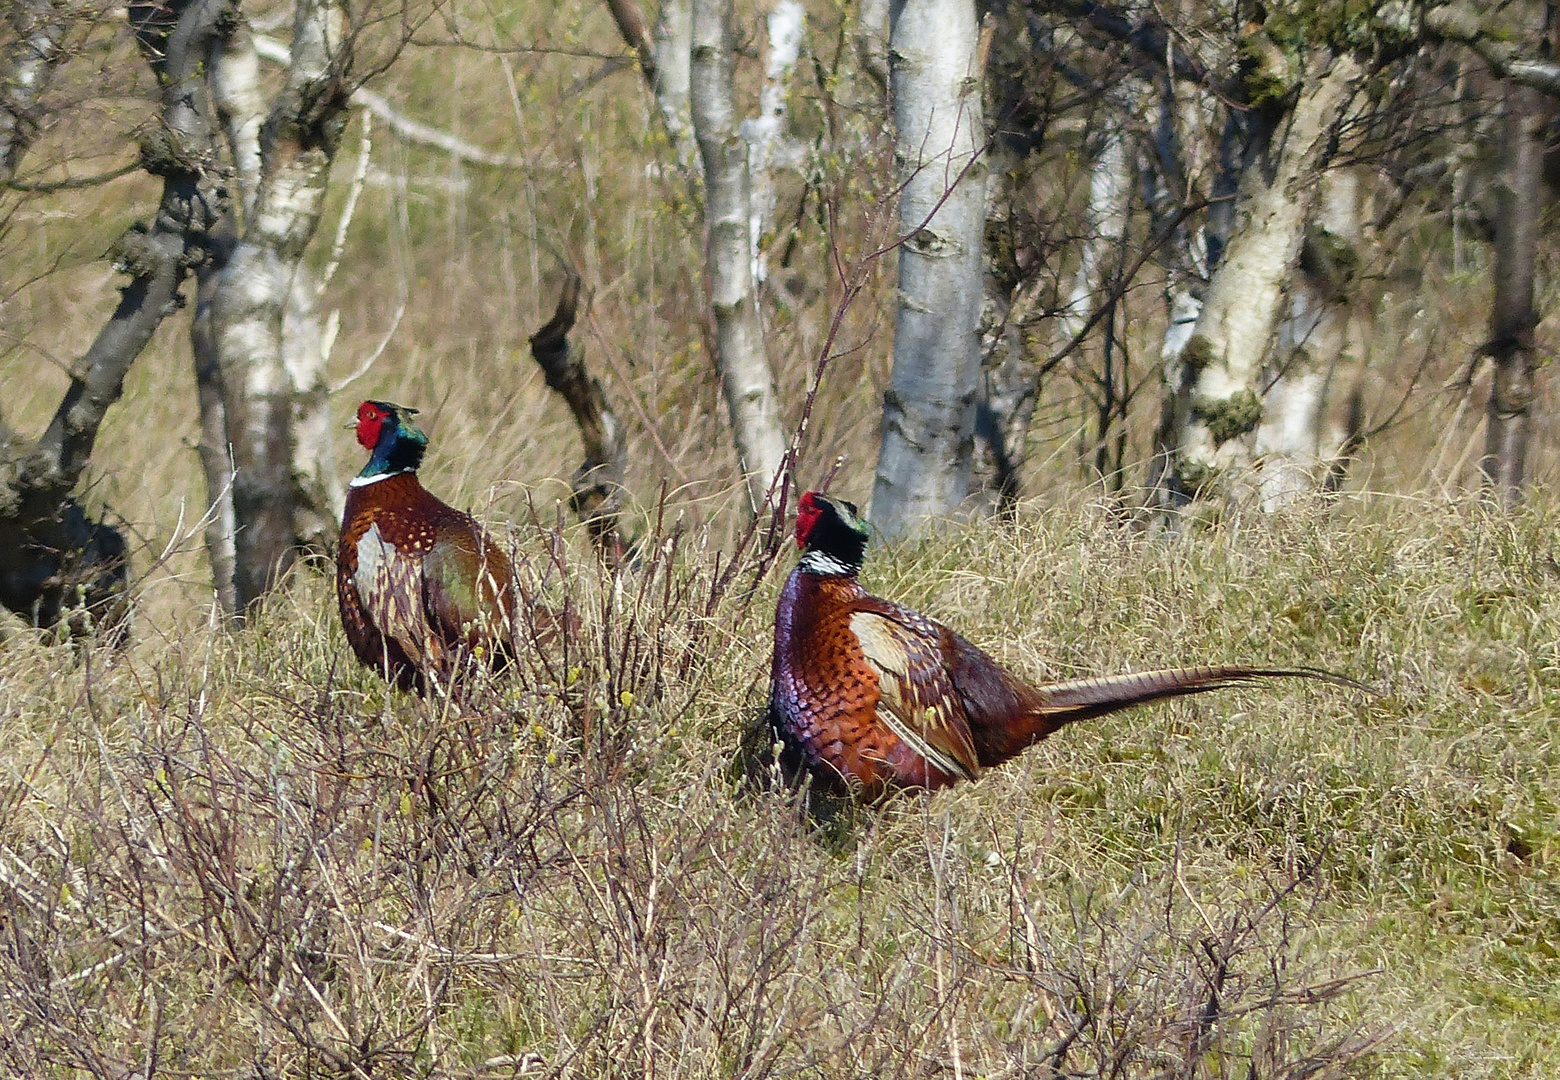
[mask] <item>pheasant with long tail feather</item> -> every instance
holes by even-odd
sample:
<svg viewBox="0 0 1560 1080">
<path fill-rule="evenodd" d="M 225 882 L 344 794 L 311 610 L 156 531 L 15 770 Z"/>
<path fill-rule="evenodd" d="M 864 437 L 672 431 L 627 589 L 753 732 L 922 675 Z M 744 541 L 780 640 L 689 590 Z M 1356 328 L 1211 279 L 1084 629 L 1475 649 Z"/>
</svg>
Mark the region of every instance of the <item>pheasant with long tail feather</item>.
<svg viewBox="0 0 1560 1080">
<path fill-rule="evenodd" d="M 1032 686 L 1005 670 L 986 653 L 945 626 L 908 608 L 868 594 L 858 582 L 868 535 L 853 504 L 808 491 L 800 501 L 795 537 L 804 554 L 783 588 L 776 615 L 769 721 L 780 746 L 780 764 L 789 781 L 810 773 L 816 791 L 870 801 L 895 788 L 937 789 L 978 777 L 1071 722 L 1159 700 L 1200 693 L 1264 678 L 1296 676 L 1351 682 L 1320 671 L 1236 666 L 1182 667 Z"/>
</svg>

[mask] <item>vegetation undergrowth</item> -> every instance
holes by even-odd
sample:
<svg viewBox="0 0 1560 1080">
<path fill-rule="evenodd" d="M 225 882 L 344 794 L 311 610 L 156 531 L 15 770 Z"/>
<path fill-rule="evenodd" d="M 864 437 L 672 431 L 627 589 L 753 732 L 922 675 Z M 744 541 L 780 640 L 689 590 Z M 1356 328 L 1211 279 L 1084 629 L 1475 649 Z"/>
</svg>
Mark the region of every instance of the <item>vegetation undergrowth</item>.
<svg viewBox="0 0 1560 1080">
<path fill-rule="evenodd" d="M 1469 504 L 1357 497 L 1323 513 L 1231 518 L 1186 540 L 1148 540 L 1097 506 L 1027 507 L 1014 525 L 964 524 L 912 548 L 870 552 L 865 584 L 948 622 L 1032 680 L 1182 663 L 1231 661 L 1327 667 L 1370 683 L 1381 695 L 1295 680 L 1138 710 L 1068 729 L 972 786 L 861 810 L 852 829 L 820 834 L 782 793 L 732 766 L 766 696 L 770 617 L 789 554 L 762 575 L 760 544 L 735 560 L 669 508 L 637 568 L 608 577 L 574 533 L 533 525 L 511 533 L 536 636 L 511 674 L 426 700 L 396 693 L 352 661 L 336 619 L 331 578 L 307 569 L 241 634 L 195 622 L 142 627 L 127 653 L 49 648 L 14 632 L 0 652 L 0 1061 L 12 1075 L 491 1076 L 1550 1076 L 1560 1070 L 1560 894 L 1552 877 L 1560 849 L 1555 507 L 1548 499 L 1508 520 Z"/>
</svg>

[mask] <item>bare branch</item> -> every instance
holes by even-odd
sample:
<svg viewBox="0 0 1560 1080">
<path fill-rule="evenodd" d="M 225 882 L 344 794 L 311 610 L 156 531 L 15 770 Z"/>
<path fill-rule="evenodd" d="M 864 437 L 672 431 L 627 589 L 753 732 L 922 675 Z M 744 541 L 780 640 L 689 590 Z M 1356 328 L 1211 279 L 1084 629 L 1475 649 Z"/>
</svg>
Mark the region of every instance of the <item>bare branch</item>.
<svg viewBox="0 0 1560 1080">
<path fill-rule="evenodd" d="M 1108 5 L 1090 0 L 1044 0 L 1034 6 L 1043 12 L 1061 15 L 1076 21 L 1086 33 L 1130 46 L 1140 61 L 1164 68 L 1169 60 L 1170 69 L 1176 78 L 1204 85 L 1210 84 L 1211 77 L 1208 68 L 1186 48 L 1174 48 L 1173 30 L 1158 15 L 1145 14 L 1136 20 Z"/>
<path fill-rule="evenodd" d="M 132 277 L 112 318 L 77 365 L 65 397 L 23 469 L 24 485 L 48 498 L 63 498 L 75 485 L 90 456 L 98 428 L 109 406 L 120 397 L 124 376 L 161 320 L 178 306 L 177 290 L 190 266 L 204 258 L 205 233 L 217 218 L 223 199 L 206 167 L 210 159 L 210 125 L 194 104 L 197 96 L 191 84 L 200 78 L 201 57 L 196 51 L 213 29 L 225 0 L 194 0 L 185 4 L 171 35 L 141 35 L 144 50 L 164 72 L 163 127 L 142 146 L 143 166 L 165 178 L 164 193 L 152 228 L 134 227 L 115 246 L 119 263 Z"/>
<path fill-rule="evenodd" d="M 1487 63 L 1495 75 L 1560 98 L 1560 64 L 1551 59 L 1524 57 L 1505 32 L 1469 4 L 1455 3 L 1431 8 L 1424 13 L 1422 25 L 1426 36 L 1432 40 L 1460 43 L 1470 48 Z"/>
<path fill-rule="evenodd" d="M 657 83 L 657 69 L 655 49 L 642 14 L 635 0 L 607 0 L 607 5 L 625 41 L 635 53 L 646 81 L 653 90 Z"/>
<path fill-rule="evenodd" d="M 626 442 L 623 430 L 610 406 L 601 383 L 586 370 L 580 351 L 571 346 L 567 336 L 575 321 L 581 282 L 577 273 L 569 269 L 553 319 L 529 338 L 532 356 L 542 368 L 548 386 L 561 395 L 570 407 L 585 446 L 585 460 L 572 481 L 571 506 L 586 525 L 599 554 L 612 568 L 622 562 L 629 547 L 621 533 L 619 519 L 623 501 L 623 484 L 626 465 Z"/>
<path fill-rule="evenodd" d="M 11 190 L 36 193 L 53 193 L 70 190 L 81 190 L 110 182 L 137 171 L 141 168 L 141 162 L 137 160 L 107 172 L 85 177 L 68 178 L 56 181 L 21 181 L 11 180 L 6 184 Z"/>
<path fill-rule="evenodd" d="M 521 157 L 499 154 L 486 150 L 445 131 L 406 116 L 400 112 L 384 97 L 361 86 L 352 93 L 349 104 L 364 109 L 385 122 L 391 131 L 409 142 L 442 151 L 464 162 L 479 166 L 506 169 L 528 169 L 534 164 Z M 291 65 L 291 49 L 273 39 L 258 36 L 254 38 L 255 51 L 260 58 L 279 64 Z"/>
</svg>

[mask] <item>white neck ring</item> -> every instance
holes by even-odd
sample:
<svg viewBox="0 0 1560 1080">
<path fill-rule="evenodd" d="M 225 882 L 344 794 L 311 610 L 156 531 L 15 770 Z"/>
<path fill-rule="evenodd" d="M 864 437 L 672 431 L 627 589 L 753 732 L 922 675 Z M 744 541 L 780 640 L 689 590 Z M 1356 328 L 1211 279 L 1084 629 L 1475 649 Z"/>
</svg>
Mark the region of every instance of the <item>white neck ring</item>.
<svg viewBox="0 0 1560 1080">
<path fill-rule="evenodd" d="M 798 570 L 819 575 L 849 575 L 857 572 L 857 568 L 851 566 L 821 550 L 811 550 L 804 553 L 798 564 Z"/>
<path fill-rule="evenodd" d="M 357 476 L 349 481 L 349 487 L 354 488 L 364 487 L 392 477 L 401 475 L 414 471 L 410 469 L 403 469 L 369 476 Z"/>
</svg>

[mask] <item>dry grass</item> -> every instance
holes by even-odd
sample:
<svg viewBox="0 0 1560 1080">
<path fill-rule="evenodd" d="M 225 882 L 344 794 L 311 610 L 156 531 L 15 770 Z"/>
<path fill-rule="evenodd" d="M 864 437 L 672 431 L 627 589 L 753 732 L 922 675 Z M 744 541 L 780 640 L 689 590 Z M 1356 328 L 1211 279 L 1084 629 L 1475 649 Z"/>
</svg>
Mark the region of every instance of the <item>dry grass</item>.
<svg viewBox="0 0 1560 1080">
<path fill-rule="evenodd" d="M 1551 509 L 1504 522 L 1465 506 L 1380 501 L 1341 506 L 1336 517 L 1231 522 L 1190 542 L 1145 542 L 1088 505 L 1025 514 L 1013 529 L 968 528 L 914 550 L 878 553 L 868 583 L 947 619 L 1034 677 L 1194 659 L 1318 663 L 1372 680 L 1384 698 L 1298 683 L 1145 710 L 1067 731 L 974 786 L 863 813 L 854 830 L 815 835 L 782 796 L 741 782 L 732 757 L 762 702 L 776 570 L 750 594 L 751 564 L 721 585 L 713 547 L 669 524 L 657 563 L 614 581 L 573 560 L 581 539 L 533 526 L 513 535 L 538 596 L 577 615 L 577 631 L 526 654 L 525 670 L 458 705 L 396 696 L 349 661 L 326 578 L 304 571 L 251 631 L 233 638 L 190 621 L 117 657 L 46 649 L 16 635 L 0 654 L 6 758 L 0 832 L 0 1055 L 14 1075 L 127 1075 L 152 1063 L 166 1075 L 1041 1076 L 1551 1075 L 1557 1064 L 1555 806 L 1560 780 Z"/>
</svg>

